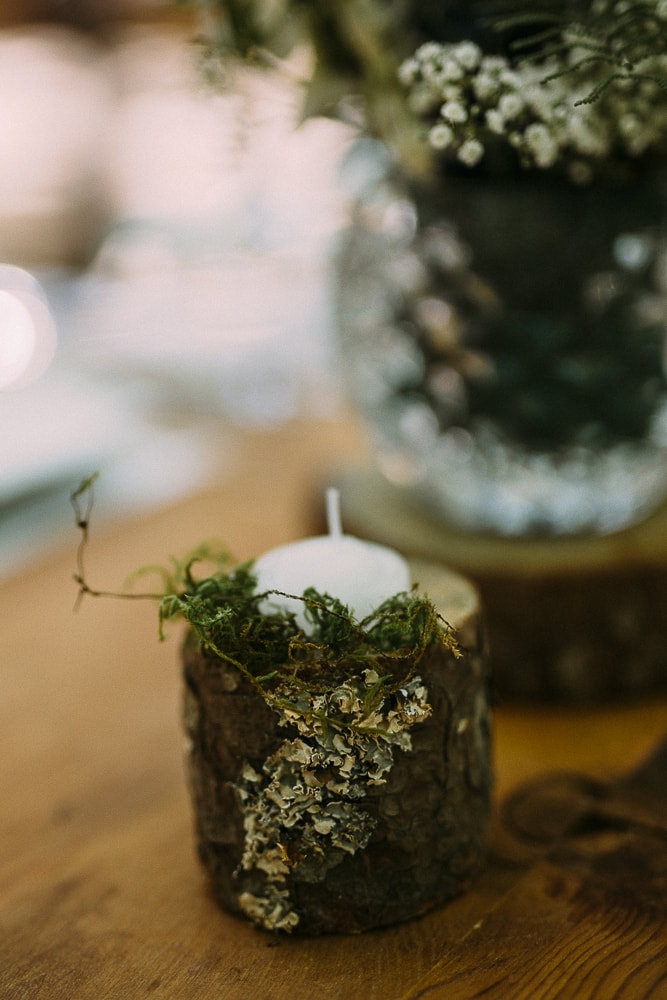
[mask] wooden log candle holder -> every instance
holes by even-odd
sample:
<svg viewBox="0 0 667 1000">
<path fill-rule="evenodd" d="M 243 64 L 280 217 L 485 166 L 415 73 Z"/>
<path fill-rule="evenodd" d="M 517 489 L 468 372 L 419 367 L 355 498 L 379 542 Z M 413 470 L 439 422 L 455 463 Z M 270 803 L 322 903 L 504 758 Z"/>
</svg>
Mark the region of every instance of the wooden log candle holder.
<svg viewBox="0 0 667 1000">
<path fill-rule="evenodd" d="M 492 780 L 490 754 L 489 686 L 485 640 L 477 592 L 467 579 L 449 570 L 416 561 L 410 566 L 413 579 L 454 631 L 459 650 L 437 642 L 428 647 L 414 670 L 372 718 L 353 726 L 380 680 L 371 672 L 350 670 L 350 676 L 329 692 L 302 702 L 303 714 L 263 695 L 249 677 L 205 647 L 191 629 L 183 647 L 184 723 L 188 746 L 188 772 L 199 856 L 208 872 L 216 899 L 226 911 L 248 918 L 263 929 L 309 935 L 360 932 L 414 918 L 464 891 L 484 862 Z M 316 710 L 329 705 L 328 728 Z"/>
</svg>

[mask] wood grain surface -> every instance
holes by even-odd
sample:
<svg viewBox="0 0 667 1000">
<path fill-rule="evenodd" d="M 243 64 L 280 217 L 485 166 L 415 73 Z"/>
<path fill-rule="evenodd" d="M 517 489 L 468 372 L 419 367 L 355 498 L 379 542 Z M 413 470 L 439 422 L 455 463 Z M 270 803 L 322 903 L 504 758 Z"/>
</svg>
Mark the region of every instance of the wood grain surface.
<svg viewBox="0 0 667 1000">
<path fill-rule="evenodd" d="M 581 840 L 538 843 L 515 836 L 498 811 L 492 858 L 471 892 L 421 919 L 356 937 L 272 938 L 221 912 L 212 900 L 196 857 L 183 771 L 177 634 L 160 645 L 154 605 L 141 601 L 87 600 L 75 615 L 74 552 L 78 540 L 74 530 L 60 554 L 2 587 L 0 739 L 0 996 L 5 1000 L 90 1000 L 152 997 L 185 1000 L 397 1000 L 404 997 L 497 997 L 658 998 L 667 996 L 664 974 L 667 958 L 662 918 L 644 897 L 624 905 L 625 888 L 634 884 L 647 837 L 657 866 L 656 831 L 607 831 L 594 837 L 596 851 L 609 846 L 610 882 L 602 878 L 596 853 Z M 186 551 L 204 537 L 221 536 L 240 559 L 310 533 L 321 488 L 334 469 L 364 454 L 357 431 L 351 424 L 297 423 L 272 433 L 240 434 L 234 455 L 221 455 L 218 485 L 184 502 L 138 521 L 92 530 L 88 564 L 91 585 L 116 588 L 131 569 Z M 524 781 L 539 781 L 552 772 L 578 773 L 609 787 L 644 758 L 667 730 L 667 698 L 583 710 L 503 704 L 495 712 L 496 801 L 505 801 Z M 612 838 L 637 836 L 632 853 Z M 501 992 L 502 975 L 514 992 Z"/>
</svg>

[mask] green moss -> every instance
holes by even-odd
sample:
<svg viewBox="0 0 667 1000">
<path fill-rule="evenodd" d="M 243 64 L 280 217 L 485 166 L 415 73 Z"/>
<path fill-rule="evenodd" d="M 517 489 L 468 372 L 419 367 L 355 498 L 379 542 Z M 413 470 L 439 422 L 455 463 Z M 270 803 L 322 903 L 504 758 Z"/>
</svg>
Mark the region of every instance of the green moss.
<svg viewBox="0 0 667 1000">
<path fill-rule="evenodd" d="M 301 595 L 284 595 L 304 602 L 307 633 L 299 625 L 295 614 L 287 610 L 266 614 L 259 608 L 270 592 L 257 592 L 252 560 L 235 566 L 222 546 L 203 543 L 181 560 L 172 558 L 168 566 L 147 566 L 132 574 L 123 593 L 93 589 L 87 582 L 84 557 L 89 538 L 89 522 L 97 474 L 86 479 L 70 496 L 81 535 L 74 578 L 79 588 L 78 602 L 86 595 L 158 601 L 159 607 L 159 633 L 163 639 L 165 623 L 179 619 L 188 623 L 205 651 L 237 668 L 274 708 L 304 713 L 304 693 L 313 696 L 332 690 L 351 677 L 361 677 L 369 671 L 378 679 L 365 692 L 365 714 L 369 716 L 413 677 L 426 651 L 437 642 L 458 655 L 458 647 L 452 630 L 427 597 L 412 591 L 394 595 L 359 622 L 336 597 L 309 588 Z M 148 592 L 131 591 L 137 580 L 149 576 L 159 579 L 159 590 Z M 195 570 L 212 570 L 199 575 Z"/>
<path fill-rule="evenodd" d="M 454 634 L 428 598 L 413 591 L 394 595 L 359 622 L 338 599 L 310 588 L 301 595 L 284 595 L 302 600 L 308 625 L 307 633 L 298 625 L 295 614 L 288 610 L 267 614 L 259 609 L 269 592 L 257 592 L 251 561 L 232 568 L 220 567 L 214 574 L 195 581 L 189 561 L 183 591 L 165 595 L 160 602 L 160 629 L 168 621 L 179 617 L 189 623 L 205 651 L 235 666 L 270 703 L 278 698 L 283 706 L 304 691 L 314 694 L 329 690 L 351 676 L 360 676 L 365 670 L 373 670 L 379 679 L 367 694 L 369 712 L 411 679 L 428 648 L 437 642 L 458 653 Z"/>
</svg>

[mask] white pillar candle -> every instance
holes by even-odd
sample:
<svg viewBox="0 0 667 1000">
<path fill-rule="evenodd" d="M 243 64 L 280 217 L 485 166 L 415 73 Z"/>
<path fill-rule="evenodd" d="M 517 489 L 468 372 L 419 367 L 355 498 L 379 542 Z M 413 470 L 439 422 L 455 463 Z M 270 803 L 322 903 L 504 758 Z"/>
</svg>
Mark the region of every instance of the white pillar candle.
<svg viewBox="0 0 667 1000">
<path fill-rule="evenodd" d="M 339 492 L 331 488 L 327 493 L 327 517 L 329 534 L 308 538 L 273 549 L 256 560 L 253 570 L 257 577 L 257 593 L 274 590 L 299 597 L 309 587 L 336 598 L 349 609 L 355 620 L 364 619 L 386 599 L 411 589 L 410 571 L 406 560 L 397 552 L 387 547 L 365 541 L 343 533 L 341 525 Z M 286 610 L 293 611 L 301 628 L 307 629 L 303 602 L 280 594 L 270 594 L 260 606 L 264 613 Z"/>
</svg>

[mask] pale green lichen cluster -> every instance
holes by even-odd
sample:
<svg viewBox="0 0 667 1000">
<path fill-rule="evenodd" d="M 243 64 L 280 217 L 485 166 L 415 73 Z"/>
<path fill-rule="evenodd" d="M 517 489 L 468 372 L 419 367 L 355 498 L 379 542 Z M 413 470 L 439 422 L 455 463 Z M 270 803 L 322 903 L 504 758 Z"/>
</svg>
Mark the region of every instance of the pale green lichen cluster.
<svg viewBox="0 0 667 1000">
<path fill-rule="evenodd" d="M 374 696 L 381 678 L 369 668 L 360 676 L 349 678 L 335 688 L 316 695 L 290 691 L 281 709 L 279 697 L 273 705 L 279 713 L 281 725 L 295 727 L 299 735 L 285 740 L 258 771 L 246 762 L 236 788 L 243 817 L 245 838 L 241 869 L 263 873 L 263 893 L 242 892 L 238 901 L 243 913 L 267 930 L 292 931 L 300 921 L 289 889 L 293 875 L 306 882 L 320 882 L 331 868 L 367 845 L 376 821 L 361 805 L 369 787 L 385 784 L 397 749 L 408 751 L 412 748 L 411 728 L 431 715 L 426 687 L 418 676 L 408 681 L 380 705 Z"/>
</svg>

